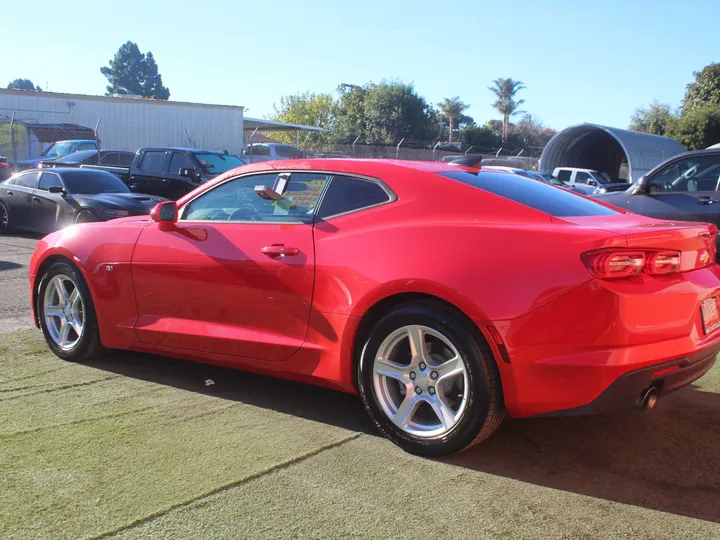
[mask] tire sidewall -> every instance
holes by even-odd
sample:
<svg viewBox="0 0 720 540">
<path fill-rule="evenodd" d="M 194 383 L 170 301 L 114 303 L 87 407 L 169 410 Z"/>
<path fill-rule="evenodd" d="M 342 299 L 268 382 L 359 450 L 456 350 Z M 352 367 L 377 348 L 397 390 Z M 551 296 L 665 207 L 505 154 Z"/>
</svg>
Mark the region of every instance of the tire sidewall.
<svg viewBox="0 0 720 540">
<path fill-rule="evenodd" d="M 0 234 L 2 234 L 10 231 L 11 229 L 10 217 L 10 213 L 8 205 L 4 201 L 0 201 L 0 208 L 1 208 L 0 212 L 4 212 L 6 216 L 7 222 L 7 226 L 2 226 L 1 216 L 0 218 Z"/>
<path fill-rule="evenodd" d="M 79 270 L 68 262 L 54 262 L 45 272 L 39 284 L 36 305 L 40 327 L 49 347 L 55 355 L 66 360 L 75 361 L 84 361 L 96 350 L 99 339 L 96 317 L 91 295 L 84 278 Z M 85 325 L 82 335 L 76 345 L 68 350 L 61 349 L 53 340 L 49 333 L 44 315 L 44 298 L 45 292 L 52 278 L 58 275 L 64 275 L 72 279 L 79 291 L 82 300 L 85 319 Z"/>
<path fill-rule="evenodd" d="M 372 420 L 384 435 L 408 452 L 431 457 L 447 455 L 460 451 L 471 443 L 482 429 L 490 410 L 489 367 L 487 363 L 494 360 L 485 358 L 477 343 L 475 333 L 455 315 L 438 307 L 426 305 L 407 305 L 392 312 L 380 320 L 371 331 L 362 351 L 358 367 L 358 387 L 363 402 Z M 468 377 L 467 402 L 462 418 L 450 431 L 438 437 L 428 438 L 415 437 L 396 427 L 383 411 L 376 398 L 373 380 L 373 363 L 380 346 L 386 337 L 395 330 L 407 325 L 422 325 L 438 331 L 451 341 L 462 357 Z"/>
</svg>

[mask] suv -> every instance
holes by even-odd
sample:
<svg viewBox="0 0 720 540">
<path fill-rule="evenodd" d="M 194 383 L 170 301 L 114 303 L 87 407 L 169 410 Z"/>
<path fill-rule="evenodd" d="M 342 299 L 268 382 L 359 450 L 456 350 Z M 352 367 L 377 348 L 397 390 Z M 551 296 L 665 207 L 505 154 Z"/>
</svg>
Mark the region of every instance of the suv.
<svg viewBox="0 0 720 540">
<path fill-rule="evenodd" d="M 616 191 L 623 191 L 630 187 L 630 184 L 626 182 L 616 182 L 606 173 L 590 169 L 567 167 L 558 167 L 553 170 L 553 175 L 561 181 L 575 188 L 575 190 L 586 195 L 598 194 Z"/>
<path fill-rule="evenodd" d="M 275 160 L 300 159 L 304 158 L 304 153 L 298 148 L 291 145 L 279 143 L 255 143 L 248 146 L 247 157 L 249 162 L 257 162 Z"/>
</svg>

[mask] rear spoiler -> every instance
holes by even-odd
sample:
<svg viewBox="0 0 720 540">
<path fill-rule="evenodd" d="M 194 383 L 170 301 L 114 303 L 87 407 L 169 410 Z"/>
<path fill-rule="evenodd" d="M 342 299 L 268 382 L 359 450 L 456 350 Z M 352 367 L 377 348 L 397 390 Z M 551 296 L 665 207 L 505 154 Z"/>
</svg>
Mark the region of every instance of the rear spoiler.
<svg viewBox="0 0 720 540">
<path fill-rule="evenodd" d="M 482 156 L 477 155 L 475 156 L 467 156 L 460 158 L 454 160 L 450 162 L 450 165 L 455 165 L 468 167 L 472 168 L 481 169 Z"/>
</svg>

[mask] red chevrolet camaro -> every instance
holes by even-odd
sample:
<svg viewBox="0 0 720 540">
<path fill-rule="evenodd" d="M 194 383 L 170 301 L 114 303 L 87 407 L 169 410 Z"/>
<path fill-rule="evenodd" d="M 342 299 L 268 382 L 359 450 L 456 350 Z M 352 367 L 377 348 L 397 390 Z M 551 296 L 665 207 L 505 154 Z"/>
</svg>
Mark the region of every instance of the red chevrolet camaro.
<svg viewBox="0 0 720 540">
<path fill-rule="evenodd" d="M 447 164 L 364 160 L 271 161 L 238 168 L 202 186 L 177 202 L 160 203 L 149 216 L 70 226 L 41 240 L 31 261 L 30 288 L 35 319 L 54 354 L 71 361 L 86 361 L 111 348 L 142 351 L 265 373 L 359 393 L 372 420 L 386 436 L 409 452 L 434 456 L 453 453 L 490 436 L 505 417 L 596 413 L 641 404 L 652 407 L 657 397 L 693 382 L 711 368 L 720 347 L 720 268 L 714 264 L 717 230 L 713 225 L 662 221 L 635 215 L 529 178 Z"/>
</svg>

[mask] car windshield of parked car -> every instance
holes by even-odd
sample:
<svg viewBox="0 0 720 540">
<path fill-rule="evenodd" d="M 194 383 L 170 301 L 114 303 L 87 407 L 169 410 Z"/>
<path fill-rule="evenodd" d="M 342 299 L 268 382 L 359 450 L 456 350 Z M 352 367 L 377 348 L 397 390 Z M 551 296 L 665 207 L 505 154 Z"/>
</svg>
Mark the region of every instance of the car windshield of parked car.
<svg viewBox="0 0 720 540">
<path fill-rule="evenodd" d="M 129 193 L 130 191 L 126 185 L 117 177 L 113 174 L 102 171 L 94 171 L 79 170 L 62 173 L 62 179 L 69 194 L 90 194 L 113 193 Z"/>
<path fill-rule="evenodd" d="M 64 156 L 70 153 L 74 146 L 74 143 L 69 142 L 65 143 L 54 143 L 44 151 L 41 155 L 41 157 L 48 157 L 55 158 L 59 157 Z"/>
<path fill-rule="evenodd" d="M 540 180 L 556 186 L 567 187 L 567 183 L 563 182 L 554 176 L 550 174 L 535 172 L 535 176 Z"/>
<path fill-rule="evenodd" d="M 557 217 L 610 215 L 619 213 L 610 208 L 566 190 L 557 189 L 553 186 L 517 175 L 507 175 L 491 172 L 475 174 L 470 172 L 460 171 L 442 173 L 443 176 L 468 184 L 483 190 Z"/>
<path fill-rule="evenodd" d="M 195 155 L 198 160 L 205 171 L 210 174 L 220 174 L 245 164 L 241 159 L 236 156 L 228 154 L 196 153 Z"/>
</svg>

